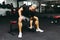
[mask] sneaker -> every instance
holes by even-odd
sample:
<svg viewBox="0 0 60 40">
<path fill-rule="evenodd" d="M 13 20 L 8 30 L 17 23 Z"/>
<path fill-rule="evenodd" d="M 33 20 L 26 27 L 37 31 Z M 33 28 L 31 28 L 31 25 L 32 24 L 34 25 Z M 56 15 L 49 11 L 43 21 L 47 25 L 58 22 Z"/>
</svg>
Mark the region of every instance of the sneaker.
<svg viewBox="0 0 60 40">
<path fill-rule="evenodd" d="M 38 29 L 36 29 L 36 32 L 44 32 L 44 30 Z"/>
<path fill-rule="evenodd" d="M 22 33 L 19 33 L 18 38 L 22 38 Z"/>
</svg>

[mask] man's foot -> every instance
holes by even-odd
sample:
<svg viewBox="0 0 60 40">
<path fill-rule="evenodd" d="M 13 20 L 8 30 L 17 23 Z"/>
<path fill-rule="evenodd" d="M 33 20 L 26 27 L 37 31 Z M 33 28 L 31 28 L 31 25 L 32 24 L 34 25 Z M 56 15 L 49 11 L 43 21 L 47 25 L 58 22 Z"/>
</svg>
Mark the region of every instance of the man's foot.
<svg viewBox="0 0 60 40">
<path fill-rule="evenodd" d="M 18 36 L 18 38 L 22 38 L 22 33 L 20 32 Z"/>
<path fill-rule="evenodd" d="M 44 30 L 38 29 L 36 29 L 36 32 L 44 32 Z"/>
</svg>

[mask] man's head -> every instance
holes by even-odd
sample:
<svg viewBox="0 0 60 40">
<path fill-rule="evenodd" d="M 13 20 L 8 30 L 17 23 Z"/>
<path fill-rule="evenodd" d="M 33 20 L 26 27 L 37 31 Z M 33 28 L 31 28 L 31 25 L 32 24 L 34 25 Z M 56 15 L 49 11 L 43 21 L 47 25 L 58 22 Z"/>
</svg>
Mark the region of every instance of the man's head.
<svg viewBox="0 0 60 40">
<path fill-rule="evenodd" d="M 34 11 L 36 10 L 37 6 L 36 4 L 32 4 L 30 7 L 31 10 Z"/>
</svg>

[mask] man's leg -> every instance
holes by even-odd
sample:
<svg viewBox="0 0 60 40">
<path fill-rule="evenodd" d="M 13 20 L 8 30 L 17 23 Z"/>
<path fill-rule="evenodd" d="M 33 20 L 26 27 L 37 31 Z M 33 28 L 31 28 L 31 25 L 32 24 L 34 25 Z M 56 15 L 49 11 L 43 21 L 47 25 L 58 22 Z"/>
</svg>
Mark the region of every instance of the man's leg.
<svg viewBox="0 0 60 40">
<path fill-rule="evenodd" d="M 45 32 L 39 28 L 39 22 L 38 17 L 34 16 L 36 28 L 36 31 L 43 32 Z"/>
<path fill-rule="evenodd" d="M 18 38 L 22 38 L 22 19 L 20 18 L 19 17 L 18 21 L 19 33 Z"/>
<path fill-rule="evenodd" d="M 32 29 L 32 25 L 33 21 L 31 16 L 30 21 L 30 27 L 28 28 Z"/>
</svg>

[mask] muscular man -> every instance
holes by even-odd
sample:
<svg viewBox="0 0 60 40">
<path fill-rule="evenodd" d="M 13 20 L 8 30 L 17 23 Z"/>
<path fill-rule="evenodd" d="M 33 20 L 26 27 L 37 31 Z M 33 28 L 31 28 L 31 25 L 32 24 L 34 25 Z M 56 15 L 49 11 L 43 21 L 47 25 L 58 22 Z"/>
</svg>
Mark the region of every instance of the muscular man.
<svg viewBox="0 0 60 40">
<path fill-rule="evenodd" d="M 26 18 L 23 16 L 30 17 L 30 27 L 28 28 L 32 29 L 32 24 L 34 19 L 34 23 L 36 26 L 36 31 L 39 32 L 45 32 L 39 28 L 39 21 L 37 16 L 35 16 L 35 12 L 36 12 L 37 5 L 34 4 L 28 7 L 26 6 L 25 5 L 21 7 L 18 11 L 19 16 L 18 20 L 19 32 L 18 38 L 22 38 L 22 20 Z"/>
</svg>

